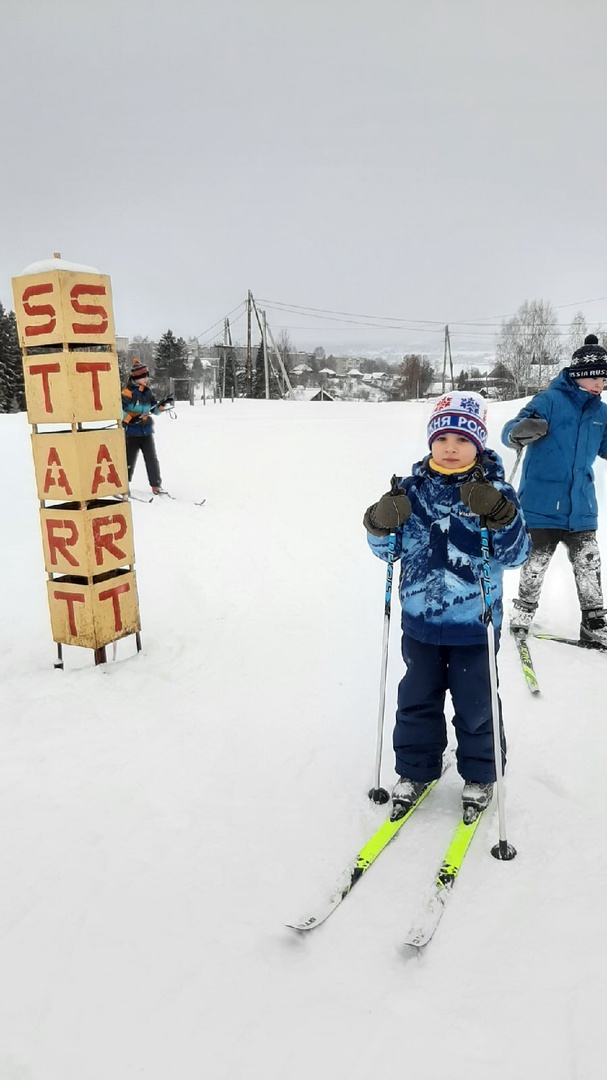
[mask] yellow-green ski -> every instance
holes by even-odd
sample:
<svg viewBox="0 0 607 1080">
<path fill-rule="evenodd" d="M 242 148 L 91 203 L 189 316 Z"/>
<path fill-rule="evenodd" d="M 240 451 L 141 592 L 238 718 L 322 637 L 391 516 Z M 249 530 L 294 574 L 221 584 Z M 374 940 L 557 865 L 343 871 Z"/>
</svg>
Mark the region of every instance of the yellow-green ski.
<svg viewBox="0 0 607 1080">
<path fill-rule="evenodd" d="M 527 640 L 528 635 L 526 631 L 511 631 L 515 640 L 525 680 L 530 690 L 534 694 L 540 694 L 540 688 L 536 677 L 530 652 Z"/>
<path fill-rule="evenodd" d="M 315 914 L 301 921 L 287 924 L 291 928 L 301 931 L 308 931 L 320 925 L 330 916 L 404 825 L 423 801 L 439 780 L 434 780 L 424 791 L 408 812 L 401 818 L 394 822 L 389 820 L 384 821 L 373 835 L 361 849 L 356 857 L 341 877 L 341 881 L 324 906 Z"/>
<path fill-rule="evenodd" d="M 405 944 L 422 949 L 431 939 L 440 921 L 448 898 L 451 894 L 456 879 L 468 849 L 482 817 L 480 812 L 475 820 L 468 824 L 462 821 L 458 824 L 425 904 L 420 920 L 412 929 L 406 939 Z"/>
</svg>

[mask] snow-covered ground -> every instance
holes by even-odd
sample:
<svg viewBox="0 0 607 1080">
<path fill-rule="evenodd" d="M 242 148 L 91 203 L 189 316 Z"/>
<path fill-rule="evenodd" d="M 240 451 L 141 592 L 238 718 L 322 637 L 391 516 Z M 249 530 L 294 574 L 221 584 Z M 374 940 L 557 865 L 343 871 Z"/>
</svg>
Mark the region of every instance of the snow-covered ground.
<svg viewBox="0 0 607 1080">
<path fill-rule="evenodd" d="M 605 935 L 607 800 L 606 658 L 538 640 L 533 650 L 542 696 L 535 700 L 523 683 L 512 641 L 506 637 L 498 657 L 509 747 L 507 833 L 520 852 L 512 863 L 498 863 L 489 854 L 498 832 L 495 812 L 483 821 L 436 936 L 421 959 L 406 959 L 400 947 L 445 849 L 459 812 L 460 782 L 454 768 L 326 925 L 305 938 L 286 928 L 285 921 L 309 914 L 385 813 L 366 799 L 374 767 L 385 567 L 369 552 L 361 522 L 364 508 L 425 453 L 426 404 L 202 402 L 179 406 L 178 422 L 157 421 L 157 440 L 165 485 L 178 496 L 208 499 L 202 509 L 183 501 L 133 504 L 143 649 L 136 657 L 132 639 L 118 643 L 118 662 L 95 669 L 90 652 L 66 649 L 66 671 L 54 671 L 27 417 L 0 415 L 1 487 L 3 497 L 0 764 L 0 1080 L 312 1080 L 374 1080 L 379 1076 L 461 1080 L 600 1080 L 604 1069 Z M 571 570 L 559 550 L 547 578 L 539 616 L 544 628 L 576 635 L 579 617 Z M 398 611 L 394 613 L 390 652 L 384 783 L 394 782 L 390 736 L 400 661 Z M 500 450 L 499 429 L 518 404 L 490 406 L 491 445 Z M 607 472 L 597 463 L 597 484 L 603 519 L 607 521 Z M 505 574 L 507 596 L 515 594 L 518 573 Z M 145 487 L 142 462 L 135 483 Z"/>
</svg>

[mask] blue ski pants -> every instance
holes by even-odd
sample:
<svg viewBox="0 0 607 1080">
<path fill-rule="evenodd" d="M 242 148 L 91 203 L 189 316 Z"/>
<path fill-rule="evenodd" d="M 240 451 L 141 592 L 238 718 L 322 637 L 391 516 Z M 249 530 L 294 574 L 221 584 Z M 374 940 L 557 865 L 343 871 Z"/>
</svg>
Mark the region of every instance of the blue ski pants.
<svg viewBox="0 0 607 1080">
<path fill-rule="evenodd" d="M 486 643 L 475 645 L 435 645 L 422 643 L 406 634 L 402 636 L 402 656 L 408 668 L 398 687 L 398 702 L 393 740 L 397 774 L 414 780 L 427 781 L 438 778 L 442 768 L 442 757 L 448 742 L 444 707 L 446 692 L 450 691 L 454 712 L 453 722 L 457 738 L 457 764 L 460 775 L 467 781 L 489 783 L 496 779 L 494 756 L 488 648 Z M 505 767 L 505 743 L 500 700 L 499 704 L 503 762 Z M 500 646 L 496 633 L 496 648 Z"/>
</svg>

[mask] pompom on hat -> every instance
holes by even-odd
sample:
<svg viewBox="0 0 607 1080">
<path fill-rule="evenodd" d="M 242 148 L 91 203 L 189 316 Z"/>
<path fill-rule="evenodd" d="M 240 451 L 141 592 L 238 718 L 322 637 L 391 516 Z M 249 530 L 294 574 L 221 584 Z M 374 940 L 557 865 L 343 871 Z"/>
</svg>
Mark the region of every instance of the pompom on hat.
<svg viewBox="0 0 607 1080">
<path fill-rule="evenodd" d="M 149 371 L 146 365 L 137 359 L 133 361 L 130 378 L 135 381 L 149 377 Z"/>
<path fill-rule="evenodd" d="M 474 392 L 452 391 L 442 396 L 435 404 L 427 429 L 429 447 L 439 435 L 454 432 L 469 439 L 480 454 L 485 450 L 488 435 L 487 424 L 487 406 L 484 398 Z"/>
<path fill-rule="evenodd" d="M 572 358 L 573 364 L 567 369 L 571 377 L 575 379 L 590 378 L 607 378 L 607 351 L 599 343 L 595 334 L 588 334 L 584 340 L 584 344 L 573 353 Z"/>
</svg>

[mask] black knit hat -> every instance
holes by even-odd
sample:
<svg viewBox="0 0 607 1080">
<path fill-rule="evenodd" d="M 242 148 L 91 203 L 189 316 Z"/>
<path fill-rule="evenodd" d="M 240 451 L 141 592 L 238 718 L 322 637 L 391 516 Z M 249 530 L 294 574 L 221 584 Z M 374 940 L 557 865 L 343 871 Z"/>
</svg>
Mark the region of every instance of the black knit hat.
<svg viewBox="0 0 607 1080">
<path fill-rule="evenodd" d="M 576 379 L 595 378 L 607 378 L 607 351 L 599 343 L 595 334 L 588 334 L 584 340 L 584 344 L 573 353 L 572 358 L 573 364 L 568 369 L 570 376 Z"/>
</svg>

